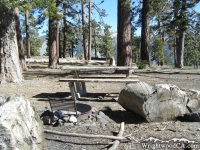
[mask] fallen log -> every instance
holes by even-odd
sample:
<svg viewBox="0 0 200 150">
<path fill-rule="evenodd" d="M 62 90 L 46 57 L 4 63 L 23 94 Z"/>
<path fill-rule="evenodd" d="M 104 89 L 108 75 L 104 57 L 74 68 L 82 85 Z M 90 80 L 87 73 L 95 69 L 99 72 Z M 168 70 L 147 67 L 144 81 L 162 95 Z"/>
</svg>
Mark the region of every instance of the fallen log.
<svg viewBox="0 0 200 150">
<path fill-rule="evenodd" d="M 100 135 L 91 135 L 85 134 L 71 133 L 66 133 L 55 131 L 48 130 L 44 130 L 44 133 L 53 134 L 64 136 L 72 136 L 76 137 L 91 138 L 101 138 L 114 140 L 125 141 L 131 141 L 132 138 L 128 137 L 118 137 L 114 136 Z"/>
<path fill-rule="evenodd" d="M 63 143 L 77 144 L 80 145 L 111 145 L 115 143 L 113 142 L 101 142 L 91 143 L 81 142 L 77 142 L 73 141 L 72 143 L 72 141 L 68 141 L 60 139 L 50 138 L 45 137 L 46 140 L 55 141 Z"/>
<path fill-rule="evenodd" d="M 122 137 L 124 132 L 124 122 L 122 122 L 120 128 L 120 130 L 117 136 L 118 137 Z M 113 145 L 111 145 L 113 146 L 108 149 L 110 150 L 116 150 L 120 142 L 119 140 L 115 140 Z"/>
</svg>

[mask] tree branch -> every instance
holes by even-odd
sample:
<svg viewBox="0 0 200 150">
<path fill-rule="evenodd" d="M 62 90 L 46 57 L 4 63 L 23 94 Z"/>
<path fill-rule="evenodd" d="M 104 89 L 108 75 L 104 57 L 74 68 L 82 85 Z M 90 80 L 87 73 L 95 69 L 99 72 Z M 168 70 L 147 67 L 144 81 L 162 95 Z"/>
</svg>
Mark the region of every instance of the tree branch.
<svg viewBox="0 0 200 150">
<path fill-rule="evenodd" d="M 124 122 L 122 122 L 120 128 L 120 130 L 117 136 L 118 137 L 122 137 L 122 136 L 124 132 Z M 115 140 L 113 146 L 108 149 L 110 150 L 116 150 L 120 142 L 119 140 Z"/>
<path fill-rule="evenodd" d="M 64 136 L 72 136 L 76 137 L 91 138 L 101 138 L 114 140 L 125 141 L 131 141 L 132 138 L 130 137 L 118 137 L 114 136 L 100 135 L 91 135 L 85 134 L 71 133 L 66 133 L 54 131 L 48 130 L 44 130 L 44 133 L 54 134 Z"/>
</svg>

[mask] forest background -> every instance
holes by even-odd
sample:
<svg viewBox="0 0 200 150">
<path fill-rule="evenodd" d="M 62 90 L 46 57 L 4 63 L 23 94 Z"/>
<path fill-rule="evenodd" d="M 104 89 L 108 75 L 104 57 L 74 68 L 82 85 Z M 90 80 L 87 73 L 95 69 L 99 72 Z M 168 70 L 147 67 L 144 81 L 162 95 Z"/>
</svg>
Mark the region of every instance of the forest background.
<svg viewBox="0 0 200 150">
<path fill-rule="evenodd" d="M 45 1 L 31 0 L 11 1 L 0 1 L 2 17 L 1 22 L 1 49 L 6 49 L 1 52 L 1 74 L 4 76 L 4 64 L 2 62 L 7 62 L 7 55 L 16 49 L 10 45 L 7 50 L 6 45 L 12 44 L 10 37 L 11 33 L 7 36 L 8 28 L 12 31 L 13 35 L 16 29 L 17 36 L 19 55 L 21 67 L 26 71 L 25 58 L 40 55 L 38 50 L 42 43 L 39 37 L 39 29 L 47 25 L 46 36 L 47 46 L 45 55 L 49 56 L 49 68 L 57 68 L 59 64 L 59 58 L 73 57 L 78 54 L 82 56 L 86 60 L 95 59 L 99 59 L 101 54 L 106 60 L 114 55 L 116 58 L 118 66 L 131 66 L 133 61 L 141 68 L 156 63 L 161 66 L 165 64 L 169 65 L 173 65 L 178 68 L 182 68 L 185 66 L 192 65 L 197 69 L 199 65 L 200 55 L 200 48 L 199 21 L 200 17 L 199 13 L 196 9 L 200 0 L 166 0 L 156 1 L 145 0 L 141 1 L 121 0 L 117 0 L 117 31 L 116 46 L 111 35 L 111 26 L 103 19 L 107 17 L 106 10 L 100 7 L 107 2 L 106 6 L 114 7 L 113 2 L 106 0 L 99 1 L 87 0 L 53 0 Z M 76 53 L 78 45 L 83 49 L 82 53 Z M 138 35 L 139 29 L 141 29 L 141 35 Z M 12 13 L 15 15 L 15 21 L 13 19 Z M 13 27 L 15 22 L 15 30 Z M 9 49 L 11 47 L 14 49 Z"/>
</svg>

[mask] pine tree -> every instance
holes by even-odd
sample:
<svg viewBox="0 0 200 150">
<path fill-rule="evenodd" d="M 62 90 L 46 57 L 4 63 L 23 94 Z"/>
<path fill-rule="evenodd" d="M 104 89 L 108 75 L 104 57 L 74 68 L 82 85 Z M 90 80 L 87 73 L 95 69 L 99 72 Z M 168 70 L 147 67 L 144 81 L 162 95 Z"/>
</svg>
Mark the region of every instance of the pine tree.
<svg viewBox="0 0 200 150">
<path fill-rule="evenodd" d="M 101 40 L 102 38 L 101 32 L 102 28 L 101 30 L 101 24 L 96 22 L 94 19 L 92 22 L 93 31 L 92 40 L 92 49 L 96 50 L 95 51 L 95 58 L 97 58 L 97 53 L 100 49 Z"/>
<path fill-rule="evenodd" d="M 130 0 L 118 0 L 118 35 L 117 40 L 118 46 L 117 44 L 118 49 L 117 58 L 117 66 L 131 66 L 132 64 L 132 56 L 131 39 L 131 33 L 130 10 L 131 12 L 130 5 Z"/>
<path fill-rule="evenodd" d="M 143 0 L 142 15 L 142 23 L 141 40 L 141 61 L 145 61 L 144 62 L 149 64 L 150 66 L 150 55 L 149 48 L 150 44 L 149 40 L 150 36 L 149 37 L 150 31 L 149 27 L 150 11 L 150 1 L 148 0 Z"/>
<path fill-rule="evenodd" d="M 34 17 L 34 9 L 33 11 L 29 13 L 29 31 L 28 29 L 29 35 L 27 36 L 29 36 L 30 48 L 30 52 L 28 52 L 29 50 L 28 46 L 29 44 L 27 44 L 26 31 L 26 25 L 25 20 L 22 20 L 22 28 L 23 33 L 22 33 L 25 38 L 23 40 L 25 51 L 25 53 L 30 53 L 30 56 L 40 56 L 39 48 L 42 46 L 42 42 L 40 38 L 39 37 L 39 33 L 37 25 L 37 20 L 35 19 L 38 19 Z M 21 11 L 21 15 L 24 15 L 23 11 L 22 13 Z"/>
<path fill-rule="evenodd" d="M 114 48 L 112 44 L 112 39 L 109 29 L 110 27 L 107 25 L 105 25 L 104 34 L 102 37 L 102 41 L 100 47 L 101 48 L 100 51 L 99 51 L 101 55 L 105 57 L 107 59 L 111 57 L 112 55 L 113 57 L 114 52 Z"/>
<path fill-rule="evenodd" d="M 133 62 L 138 63 L 140 59 L 140 55 L 141 45 L 140 47 L 141 41 L 141 37 L 140 36 L 136 36 L 132 35 L 132 53 L 133 57 L 132 55 L 133 59 Z"/>
<path fill-rule="evenodd" d="M 168 33 L 171 34 L 175 35 L 174 40 L 174 57 L 175 67 L 180 68 L 182 68 L 184 65 L 184 53 L 185 39 L 186 33 L 189 29 L 191 25 L 192 27 L 194 23 L 195 25 L 193 18 L 194 14 L 192 10 L 191 12 L 191 7 L 193 10 L 194 6 L 200 1 L 192 1 L 180 0 L 182 1 L 177 0 L 173 0 L 171 11 L 168 14 L 169 17 L 167 17 L 168 21 Z M 172 18 L 174 19 L 171 19 Z"/>
<path fill-rule="evenodd" d="M 156 39 L 155 37 L 151 46 L 152 52 L 152 60 L 158 61 L 157 62 L 158 65 L 162 65 L 162 62 L 164 62 L 164 49 L 163 44 L 164 46 L 162 39 L 160 37 L 156 37 Z"/>
</svg>

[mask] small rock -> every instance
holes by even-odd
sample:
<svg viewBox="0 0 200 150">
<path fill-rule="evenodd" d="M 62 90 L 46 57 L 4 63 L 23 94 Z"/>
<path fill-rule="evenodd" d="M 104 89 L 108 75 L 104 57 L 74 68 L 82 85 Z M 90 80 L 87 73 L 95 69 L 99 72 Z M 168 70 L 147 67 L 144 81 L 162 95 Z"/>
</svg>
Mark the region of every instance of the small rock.
<svg viewBox="0 0 200 150">
<path fill-rule="evenodd" d="M 89 120 L 85 120 L 84 123 L 86 124 L 90 124 L 92 122 Z"/>
<path fill-rule="evenodd" d="M 91 112 L 94 113 L 98 111 L 95 107 L 92 107 L 92 108 Z"/>
<path fill-rule="evenodd" d="M 69 126 L 74 126 L 74 123 L 68 122 L 63 124 L 65 125 L 64 126 L 68 127 Z"/>
<path fill-rule="evenodd" d="M 73 123 L 77 122 L 77 118 L 73 115 L 71 115 L 69 119 L 69 122 Z"/>
<path fill-rule="evenodd" d="M 62 111 L 58 110 L 54 112 L 54 116 L 55 116 L 59 119 L 63 118 L 63 114 Z"/>
<path fill-rule="evenodd" d="M 98 128 L 95 126 L 89 126 L 88 129 L 92 131 L 98 132 Z"/>
<path fill-rule="evenodd" d="M 69 121 L 69 116 L 64 116 L 63 119 L 66 123 L 67 122 Z"/>
<path fill-rule="evenodd" d="M 97 120 L 97 119 L 93 117 L 89 119 L 93 122 L 96 122 Z"/>
<path fill-rule="evenodd" d="M 198 128 L 197 131 L 200 131 L 200 128 Z"/>
<path fill-rule="evenodd" d="M 100 100 L 104 98 L 102 96 L 98 96 L 98 100 L 99 98 Z"/>
<path fill-rule="evenodd" d="M 79 126 L 83 125 L 85 123 L 83 122 L 76 122 L 76 125 Z"/>
<path fill-rule="evenodd" d="M 101 128 L 105 128 L 105 127 L 108 122 L 107 120 L 103 118 L 99 115 L 97 117 L 97 121 L 100 122 L 101 126 L 103 127 Z"/>
<path fill-rule="evenodd" d="M 101 111 L 99 111 L 99 115 L 103 118 L 107 120 L 107 121 L 111 121 L 110 118 Z"/>
<path fill-rule="evenodd" d="M 113 97 L 112 100 L 118 101 L 118 97 Z"/>
</svg>

